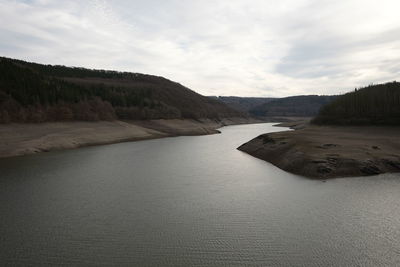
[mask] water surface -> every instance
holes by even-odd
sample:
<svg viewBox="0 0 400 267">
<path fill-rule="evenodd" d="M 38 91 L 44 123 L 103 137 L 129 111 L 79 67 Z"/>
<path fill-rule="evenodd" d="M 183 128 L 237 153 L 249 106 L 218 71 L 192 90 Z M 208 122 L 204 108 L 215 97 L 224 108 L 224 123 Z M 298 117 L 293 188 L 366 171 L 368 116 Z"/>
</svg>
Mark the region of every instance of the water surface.
<svg viewBox="0 0 400 267">
<path fill-rule="evenodd" d="M 236 150 L 239 145 L 262 133 L 283 130 L 268 123 L 225 127 L 219 135 L 171 138 L 109 145 L 40 154 L 0 160 L 0 265 L 37 265 L 124 266 L 128 265 L 157 266 L 186 266 L 191 265 L 228 266 L 400 266 L 400 174 L 387 174 L 378 176 L 329 180 L 326 182 L 311 180 L 285 172 L 267 163 Z"/>
</svg>

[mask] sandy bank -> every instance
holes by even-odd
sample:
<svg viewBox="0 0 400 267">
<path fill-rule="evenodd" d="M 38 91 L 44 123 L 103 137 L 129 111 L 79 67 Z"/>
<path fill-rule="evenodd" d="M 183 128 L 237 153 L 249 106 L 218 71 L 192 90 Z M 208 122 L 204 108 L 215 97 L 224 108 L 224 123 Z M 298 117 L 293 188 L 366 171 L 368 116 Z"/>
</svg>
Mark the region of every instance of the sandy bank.
<svg viewBox="0 0 400 267">
<path fill-rule="evenodd" d="M 261 135 L 254 139 L 242 145 L 238 149 L 256 157 L 267 161 L 286 171 L 305 176 L 315 178 L 329 178 L 340 177 L 373 175 L 388 172 L 400 172 L 400 127 L 333 127 L 303 126 L 294 131 L 288 131 L 272 133 Z"/>
<path fill-rule="evenodd" d="M 124 121 L 100 122 L 64 122 L 33 124 L 6 124 L 0 125 L 0 157 L 9 157 L 42 152 L 53 150 L 74 148 L 86 146 L 122 142 L 183 135 L 201 135 L 219 133 L 217 129 L 225 125 L 257 122 L 250 119 L 235 118 L 220 121 L 206 120 L 159 120 L 122 122 Z"/>
</svg>

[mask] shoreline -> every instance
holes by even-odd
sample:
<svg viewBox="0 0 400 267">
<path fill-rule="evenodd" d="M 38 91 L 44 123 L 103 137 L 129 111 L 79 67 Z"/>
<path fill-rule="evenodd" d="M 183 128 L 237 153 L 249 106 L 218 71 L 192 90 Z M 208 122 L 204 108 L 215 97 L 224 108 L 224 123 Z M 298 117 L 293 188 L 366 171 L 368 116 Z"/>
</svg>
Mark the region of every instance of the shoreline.
<svg viewBox="0 0 400 267">
<path fill-rule="evenodd" d="M 279 124 L 274 126 L 282 126 L 291 127 L 293 130 L 263 134 L 241 145 L 238 149 L 253 156 L 266 161 L 290 173 L 316 179 L 324 179 L 346 177 L 354 177 L 374 175 L 392 172 L 400 172 L 400 131 L 400 127 L 382 126 L 318 126 L 300 123 L 295 125 Z"/>
<path fill-rule="evenodd" d="M 216 120 L 207 119 L 197 120 L 182 119 L 162 120 L 134 121 L 118 121 L 82 122 L 78 121 L 74 122 L 57 122 L 34 124 L 16 124 L 16 123 L 0 125 L 0 158 L 6 158 L 51 151 L 77 148 L 82 147 L 144 140 L 161 138 L 165 137 L 214 134 L 219 133 L 218 128 L 229 125 L 253 123 L 257 123 L 262 122 L 257 120 L 248 118 L 226 118 L 228 119 Z"/>
</svg>

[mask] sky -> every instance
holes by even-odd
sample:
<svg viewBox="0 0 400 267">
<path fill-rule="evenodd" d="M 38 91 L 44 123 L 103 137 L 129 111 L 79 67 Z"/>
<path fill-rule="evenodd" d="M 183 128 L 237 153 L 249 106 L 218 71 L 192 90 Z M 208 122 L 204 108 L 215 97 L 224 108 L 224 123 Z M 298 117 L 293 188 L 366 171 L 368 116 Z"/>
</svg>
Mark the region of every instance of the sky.
<svg viewBox="0 0 400 267">
<path fill-rule="evenodd" d="M 316 94 L 330 95 L 343 93 L 365 85 L 400 80 L 400 0 L 394 0 L 189 0 L 67 0 L 0 0 L 0 55 L 40 63 L 135 72 L 157 75 L 176 81 L 204 95 L 281 97 L 293 95 Z"/>
</svg>

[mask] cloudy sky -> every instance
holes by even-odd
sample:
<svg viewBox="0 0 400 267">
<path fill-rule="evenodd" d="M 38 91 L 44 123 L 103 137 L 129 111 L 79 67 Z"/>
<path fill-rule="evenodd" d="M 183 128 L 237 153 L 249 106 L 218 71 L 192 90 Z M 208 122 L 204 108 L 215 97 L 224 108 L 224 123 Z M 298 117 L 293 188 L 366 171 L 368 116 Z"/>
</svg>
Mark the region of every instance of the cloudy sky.
<svg viewBox="0 0 400 267">
<path fill-rule="evenodd" d="M 345 92 L 359 86 L 395 80 L 400 80 L 400 0 L 392 0 L 204 0 L 67 0 L 0 0 L 0 55 L 31 61 L 43 63 L 138 72 L 163 76 L 179 82 L 200 93 L 207 95 L 270 96 L 285 96 L 303 94 L 333 94 Z"/>
</svg>

